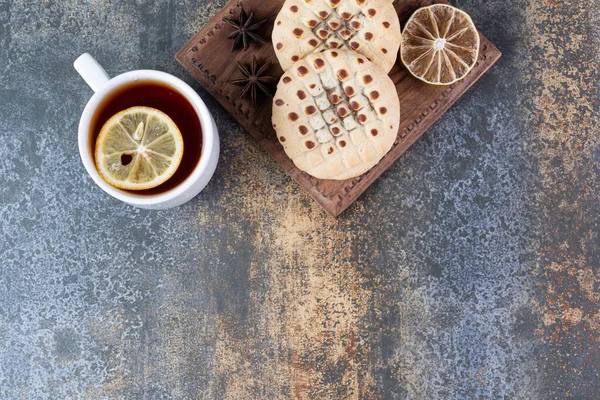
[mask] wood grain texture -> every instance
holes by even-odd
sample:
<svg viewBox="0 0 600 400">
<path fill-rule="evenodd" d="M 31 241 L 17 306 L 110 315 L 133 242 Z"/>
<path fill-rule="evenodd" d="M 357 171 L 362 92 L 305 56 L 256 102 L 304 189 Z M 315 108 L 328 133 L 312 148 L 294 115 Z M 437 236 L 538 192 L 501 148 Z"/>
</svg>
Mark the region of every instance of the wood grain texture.
<svg viewBox="0 0 600 400">
<path fill-rule="evenodd" d="M 399 60 L 389 74 L 396 85 L 401 105 L 401 122 L 397 139 L 392 149 L 379 164 L 362 176 L 344 181 L 318 180 L 299 170 L 287 156 L 277 139 L 271 123 L 271 99 L 263 98 L 255 110 L 248 99 L 237 99 L 242 88 L 228 82 L 238 77 L 237 60 L 248 65 L 255 54 L 260 61 L 271 63 L 270 74 L 278 78 L 283 74 L 271 45 L 252 44 L 248 52 L 231 52 L 232 41 L 226 39 L 232 28 L 221 20 L 226 16 L 237 19 L 242 6 L 249 12 L 254 12 L 257 19 L 267 18 L 268 22 L 261 33 L 264 38 L 270 38 L 274 22 L 284 0 L 232 0 L 176 54 L 176 58 L 194 77 L 277 161 L 292 178 L 332 216 L 338 216 L 348 207 L 419 138 L 446 111 L 501 57 L 500 51 L 482 35 L 479 61 L 464 81 L 445 87 L 428 86 L 414 78 L 406 71 Z M 436 2 L 428 0 L 397 0 L 394 4 L 403 25 L 417 8 Z M 443 4 L 447 1 L 436 1 Z"/>
</svg>

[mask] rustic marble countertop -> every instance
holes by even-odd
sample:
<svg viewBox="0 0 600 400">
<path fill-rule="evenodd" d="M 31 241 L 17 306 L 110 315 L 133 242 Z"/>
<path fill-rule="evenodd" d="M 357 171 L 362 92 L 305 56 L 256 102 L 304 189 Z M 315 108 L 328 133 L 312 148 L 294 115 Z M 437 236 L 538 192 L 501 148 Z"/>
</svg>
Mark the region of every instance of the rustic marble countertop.
<svg viewBox="0 0 600 400">
<path fill-rule="evenodd" d="M 78 1 L 0 0 L 0 399 L 126 398 L 231 399 L 329 398 L 442 399 L 466 398 L 589 399 L 600 396 L 600 102 L 599 98 L 600 8 L 596 1 L 511 0 L 456 0 L 456 4 L 470 13 L 481 31 L 504 52 L 501 61 L 340 218 L 329 218 L 173 59 L 175 52 L 224 5 L 224 0 L 92 0 Z M 221 130 L 222 156 L 214 179 L 198 198 L 181 208 L 160 212 L 140 211 L 107 197 L 88 177 L 78 156 L 76 134 L 79 116 L 92 92 L 72 68 L 72 61 L 82 52 L 91 52 L 112 75 L 141 67 L 163 70 L 185 79 L 203 95 Z"/>
</svg>

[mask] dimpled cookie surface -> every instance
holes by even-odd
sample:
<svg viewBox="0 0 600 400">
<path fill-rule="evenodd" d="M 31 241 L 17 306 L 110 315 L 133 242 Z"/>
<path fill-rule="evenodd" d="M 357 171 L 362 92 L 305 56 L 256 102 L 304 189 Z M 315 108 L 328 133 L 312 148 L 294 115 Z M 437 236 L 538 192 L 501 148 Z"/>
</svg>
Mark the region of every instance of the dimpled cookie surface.
<svg viewBox="0 0 600 400">
<path fill-rule="evenodd" d="M 363 55 L 388 73 L 396 61 L 401 39 L 400 22 L 391 0 L 287 0 L 276 19 L 272 39 L 275 51 L 283 70 L 289 69 L 294 63 L 312 53 L 330 49 L 344 49 L 351 50 Z"/>
<path fill-rule="evenodd" d="M 380 69 L 363 56 L 351 51 L 341 50 L 327 50 L 320 53 L 313 53 L 293 65 L 281 78 L 273 104 L 273 126 L 286 153 L 299 169 L 319 179 L 342 180 L 360 176 L 378 163 L 392 147 L 396 139 L 400 121 L 400 106 L 396 89 L 391 79 Z"/>
</svg>

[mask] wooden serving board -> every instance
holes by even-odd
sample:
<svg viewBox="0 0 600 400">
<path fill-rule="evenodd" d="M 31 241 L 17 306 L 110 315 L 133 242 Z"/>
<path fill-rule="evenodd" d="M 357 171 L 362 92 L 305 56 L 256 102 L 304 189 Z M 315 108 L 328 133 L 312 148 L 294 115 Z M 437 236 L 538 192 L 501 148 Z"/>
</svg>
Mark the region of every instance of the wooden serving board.
<svg viewBox="0 0 600 400">
<path fill-rule="evenodd" d="M 240 77 L 236 61 L 249 65 L 254 54 L 260 62 L 270 62 L 272 66 L 268 73 L 279 79 L 283 73 L 270 42 L 266 44 L 252 44 L 247 52 L 241 50 L 231 53 L 232 41 L 225 38 L 232 32 L 232 28 L 222 20 L 226 16 L 237 20 L 242 6 L 248 13 L 254 12 L 256 20 L 269 19 L 260 33 L 266 40 L 270 39 L 275 19 L 285 0 L 232 0 L 176 54 L 176 58 L 195 78 L 283 167 L 292 178 L 332 216 L 337 216 L 349 206 L 386 170 L 455 102 L 500 58 L 501 54 L 497 48 L 482 35 L 479 61 L 470 74 L 461 82 L 445 87 L 428 86 L 414 78 L 404 69 L 399 59 L 389 75 L 396 85 L 401 105 L 401 122 L 397 139 L 392 149 L 378 165 L 360 177 L 344 181 L 318 180 L 299 170 L 287 156 L 277 139 L 271 123 L 272 99 L 264 96 L 254 110 L 249 99 L 237 99 L 242 88 L 228 82 Z M 396 0 L 394 4 L 403 25 L 417 8 L 435 3 L 447 3 L 446 1 L 416 0 Z"/>
</svg>

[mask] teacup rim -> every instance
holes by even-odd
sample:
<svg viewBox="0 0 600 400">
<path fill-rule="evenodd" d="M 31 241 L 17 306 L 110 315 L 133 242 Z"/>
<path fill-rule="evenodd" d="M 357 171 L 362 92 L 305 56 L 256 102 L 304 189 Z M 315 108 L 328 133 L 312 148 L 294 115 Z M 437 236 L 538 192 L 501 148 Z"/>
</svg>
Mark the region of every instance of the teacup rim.
<svg viewBox="0 0 600 400">
<path fill-rule="evenodd" d="M 166 72 L 148 69 L 142 69 L 125 72 L 111 79 L 97 92 L 92 96 L 86 105 L 80 119 L 78 135 L 79 152 L 85 167 L 88 173 L 99 187 L 110 195 L 121 201 L 138 206 L 154 206 L 172 201 L 186 194 L 202 176 L 209 166 L 210 158 L 207 152 L 212 151 L 216 139 L 213 119 L 204 102 L 192 87 L 179 78 Z M 128 83 L 147 80 L 153 80 L 167 84 L 175 89 L 189 101 L 199 118 L 202 132 L 202 146 L 200 160 L 190 175 L 180 184 L 167 192 L 153 195 L 138 195 L 115 188 L 104 181 L 100 176 L 96 168 L 90 144 L 89 131 L 93 116 L 100 103 L 112 92 L 123 85 Z"/>
</svg>

